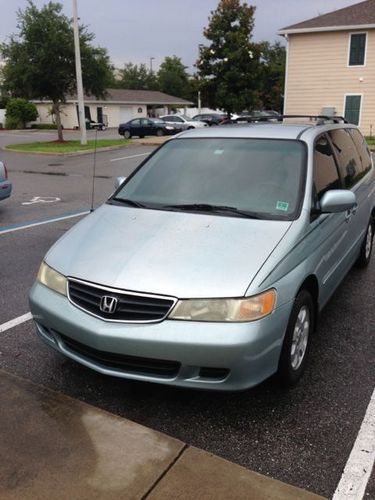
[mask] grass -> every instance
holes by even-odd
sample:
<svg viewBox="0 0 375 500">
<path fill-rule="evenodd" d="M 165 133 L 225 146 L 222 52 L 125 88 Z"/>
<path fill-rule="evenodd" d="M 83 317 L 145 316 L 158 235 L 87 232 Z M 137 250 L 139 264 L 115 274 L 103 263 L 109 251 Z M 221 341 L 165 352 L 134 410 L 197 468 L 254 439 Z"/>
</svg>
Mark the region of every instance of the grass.
<svg viewBox="0 0 375 500">
<path fill-rule="evenodd" d="M 375 146 L 375 137 L 366 137 L 367 144 L 370 146 Z"/>
<path fill-rule="evenodd" d="M 17 151 L 29 152 L 46 153 L 56 154 L 57 153 L 71 153 L 83 151 L 89 151 L 94 150 L 95 144 L 95 140 L 88 140 L 87 145 L 81 145 L 80 141 L 74 140 L 61 142 L 56 141 L 46 142 L 37 142 L 22 144 L 13 144 L 6 146 L 6 149 Z M 122 139 L 98 139 L 96 145 L 97 149 L 113 146 L 127 146 L 131 141 Z"/>
</svg>

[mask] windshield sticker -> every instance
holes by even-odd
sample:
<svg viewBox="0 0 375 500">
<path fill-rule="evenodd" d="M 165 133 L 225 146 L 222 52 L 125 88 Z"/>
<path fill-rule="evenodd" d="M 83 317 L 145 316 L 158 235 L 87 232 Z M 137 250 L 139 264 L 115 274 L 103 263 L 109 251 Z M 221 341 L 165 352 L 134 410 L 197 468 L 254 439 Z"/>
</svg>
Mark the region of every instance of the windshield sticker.
<svg viewBox="0 0 375 500">
<path fill-rule="evenodd" d="M 214 154 L 217 155 L 222 155 L 224 151 L 225 150 L 223 150 L 218 149 L 214 151 Z"/>
<path fill-rule="evenodd" d="M 281 201 L 277 201 L 276 206 L 276 208 L 277 210 L 288 211 L 289 203 Z"/>
</svg>

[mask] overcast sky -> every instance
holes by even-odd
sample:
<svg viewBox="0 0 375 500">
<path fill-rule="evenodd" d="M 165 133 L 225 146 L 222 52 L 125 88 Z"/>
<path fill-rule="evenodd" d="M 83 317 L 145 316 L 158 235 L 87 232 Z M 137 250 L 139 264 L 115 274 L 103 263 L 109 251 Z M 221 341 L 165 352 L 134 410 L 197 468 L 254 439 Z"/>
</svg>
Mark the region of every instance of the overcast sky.
<svg viewBox="0 0 375 500">
<path fill-rule="evenodd" d="M 181 58 L 183 63 L 188 66 L 190 73 L 194 71 L 193 65 L 196 61 L 198 43 L 204 43 L 203 28 L 207 25 L 210 12 L 218 6 L 218 0 L 78 0 L 78 11 L 81 22 L 89 26 L 89 30 L 96 35 L 95 43 L 107 48 L 113 63 L 120 68 L 125 62 L 144 63 L 149 67 L 151 57 L 156 58 L 151 62 L 156 70 L 165 57 L 175 55 Z M 354 0 L 248 0 L 247 4 L 256 5 L 254 41 L 266 40 L 271 42 L 281 39 L 277 34 L 278 29 L 334 10 L 358 3 Z M 11 33 L 16 33 L 16 13 L 19 8 L 24 9 L 27 4 L 27 0 L 0 0 L 0 42 L 5 41 Z M 60 0 L 66 15 L 72 17 L 72 0 Z M 46 0 L 33 0 L 38 7 L 46 3 Z"/>
</svg>

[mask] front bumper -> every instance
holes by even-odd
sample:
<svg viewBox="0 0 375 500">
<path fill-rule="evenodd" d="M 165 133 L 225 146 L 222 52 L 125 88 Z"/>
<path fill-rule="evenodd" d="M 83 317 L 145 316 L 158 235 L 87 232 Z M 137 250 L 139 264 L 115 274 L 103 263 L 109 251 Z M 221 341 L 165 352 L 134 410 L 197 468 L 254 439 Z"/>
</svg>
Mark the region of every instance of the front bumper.
<svg viewBox="0 0 375 500">
<path fill-rule="evenodd" d="M 273 314 L 261 320 L 249 323 L 212 323 L 168 320 L 150 324 L 116 323 L 105 322 L 82 311 L 70 303 L 66 297 L 50 290 L 40 283 L 35 283 L 30 293 L 30 305 L 39 336 L 50 346 L 72 359 L 103 374 L 133 379 L 193 388 L 224 390 L 242 390 L 258 384 L 276 372 L 284 334 L 292 304 L 288 304 L 275 310 Z"/>
</svg>

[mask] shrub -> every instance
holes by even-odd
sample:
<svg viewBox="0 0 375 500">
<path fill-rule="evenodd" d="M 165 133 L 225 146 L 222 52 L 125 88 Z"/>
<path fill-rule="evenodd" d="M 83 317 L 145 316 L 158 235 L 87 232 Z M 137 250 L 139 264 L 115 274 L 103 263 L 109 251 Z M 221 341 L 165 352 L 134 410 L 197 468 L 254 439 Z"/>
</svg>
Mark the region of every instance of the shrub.
<svg viewBox="0 0 375 500">
<path fill-rule="evenodd" d="M 6 109 L 6 124 L 7 128 L 17 128 L 26 127 L 26 123 L 35 120 L 38 116 L 37 109 L 35 105 L 25 99 L 19 98 L 12 98 L 7 102 Z"/>
<path fill-rule="evenodd" d="M 40 129 L 45 130 L 49 129 L 53 130 L 57 130 L 57 125 L 52 123 L 39 123 L 37 124 L 32 124 L 31 127 L 33 129 Z"/>
</svg>

